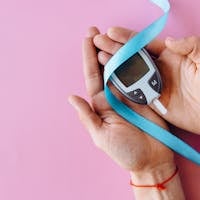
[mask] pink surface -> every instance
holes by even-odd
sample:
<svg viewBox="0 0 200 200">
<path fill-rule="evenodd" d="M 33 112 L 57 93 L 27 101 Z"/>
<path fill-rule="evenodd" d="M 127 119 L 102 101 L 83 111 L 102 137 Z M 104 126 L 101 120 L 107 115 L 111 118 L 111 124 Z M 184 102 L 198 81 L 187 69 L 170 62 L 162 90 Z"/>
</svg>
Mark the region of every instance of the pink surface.
<svg viewBox="0 0 200 200">
<path fill-rule="evenodd" d="M 92 25 L 96 25 L 104 31 L 110 26 L 119 25 L 139 30 L 161 14 L 160 10 L 153 6 L 146 0 L 107 1 L 83 0 L 8 0 L 0 2 L 0 200 L 88 200 L 113 199 L 117 200 L 132 199 L 132 192 L 129 186 L 129 174 L 117 166 L 105 155 L 94 147 L 87 133 L 80 123 L 74 111 L 67 103 L 67 95 L 74 93 L 86 96 L 82 72 L 81 49 L 81 42 L 86 33 L 87 28 Z M 172 9 L 166 29 L 162 32 L 162 37 L 169 35 L 177 37 L 194 34 L 199 35 L 200 29 L 199 10 L 200 2 L 196 0 L 171 0 Z M 186 139 L 199 149 L 200 138 L 196 136 L 192 137 L 187 135 L 181 137 Z M 189 162 L 185 164 L 190 166 Z"/>
</svg>

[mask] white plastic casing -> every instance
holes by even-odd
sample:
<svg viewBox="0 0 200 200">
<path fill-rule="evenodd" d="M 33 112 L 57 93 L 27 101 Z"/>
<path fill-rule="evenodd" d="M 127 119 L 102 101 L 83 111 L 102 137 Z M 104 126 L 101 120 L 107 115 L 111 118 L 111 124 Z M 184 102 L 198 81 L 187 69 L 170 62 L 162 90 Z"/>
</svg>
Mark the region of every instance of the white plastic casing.
<svg viewBox="0 0 200 200">
<path fill-rule="evenodd" d="M 140 89 L 143 93 L 146 99 L 147 104 L 153 103 L 162 114 L 166 114 L 167 110 L 165 108 L 158 99 L 160 97 L 160 93 L 156 91 L 149 85 L 149 81 L 154 74 L 156 73 L 160 86 L 161 87 L 162 87 L 161 78 L 156 66 L 148 53 L 145 49 L 143 49 L 138 52 L 146 64 L 148 66 L 149 70 L 144 76 L 134 83 L 128 87 L 125 86 L 120 80 L 115 73 L 113 73 L 110 79 L 112 83 L 116 86 L 118 90 L 120 90 L 122 94 L 123 94 L 132 101 L 136 102 L 132 99 L 128 93 L 138 89 Z"/>
</svg>

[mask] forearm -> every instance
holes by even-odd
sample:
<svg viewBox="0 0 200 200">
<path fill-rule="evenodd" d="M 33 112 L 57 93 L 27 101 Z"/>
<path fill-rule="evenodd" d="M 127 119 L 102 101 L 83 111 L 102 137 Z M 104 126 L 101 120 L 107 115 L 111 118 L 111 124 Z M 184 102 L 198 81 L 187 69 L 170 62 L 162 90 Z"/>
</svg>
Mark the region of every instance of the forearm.
<svg viewBox="0 0 200 200">
<path fill-rule="evenodd" d="M 159 187 L 139 187 L 133 186 L 133 190 L 135 195 L 135 199 L 138 200 L 183 200 L 185 199 L 183 191 L 178 173 L 176 173 L 171 179 L 162 185 L 161 184 L 161 188 L 163 185 L 166 189 L 159 189 Z M 153 169 L 140 172 L 131 172 L 131 180 L 135 185 L 140 186 L 150 186 L 155 185 L 161 183 L 166 180 L 171 176 L 173 175 L 176 170 L 176 167 L 174 163 L 170 163 L 158 166 Z"/>
</svg>

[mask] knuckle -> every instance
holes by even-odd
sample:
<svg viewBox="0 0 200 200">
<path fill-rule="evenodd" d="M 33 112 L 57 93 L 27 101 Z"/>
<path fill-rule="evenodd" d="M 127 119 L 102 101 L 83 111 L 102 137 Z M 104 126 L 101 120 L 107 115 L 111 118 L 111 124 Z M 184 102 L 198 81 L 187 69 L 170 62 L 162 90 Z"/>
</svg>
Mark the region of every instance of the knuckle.
<svg viewBox="0 0 200 200">
<path fill-rule="evenodd" d="M 121 48 L 121 45 L 119 43 L 115 42 L 112 47 L 112 49 L 111 53 L 114 54 Z"/>
<path fill-rule="evenodd" d="M 200 62 L 200 38 L 196 36 L 191 36 L 189 39 L 190 42 L 193 47 L 192 50 L 189 55 L 192 59 L 193 60 L 198 63 Z"/>
</svg>

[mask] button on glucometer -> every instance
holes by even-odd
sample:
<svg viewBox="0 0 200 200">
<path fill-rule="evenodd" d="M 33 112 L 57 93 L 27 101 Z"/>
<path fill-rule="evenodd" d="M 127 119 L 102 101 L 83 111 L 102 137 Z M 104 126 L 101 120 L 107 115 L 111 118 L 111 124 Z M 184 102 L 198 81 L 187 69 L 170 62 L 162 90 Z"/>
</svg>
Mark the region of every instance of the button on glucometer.
<svg viewBox="0 0 200 200">
<path fill-rule="evenodd" d="M 161 88 L 160 85 L 157 74 L 155 73 L 154 73 L 150 80 L 148 82 L 152 89 L 156 90 L 155 91 L 160 93 Z"/>
<path fill-rule="evenodd" d="M 130 97 L 134 98 L 142 94 L 143 94 L 141 90 L 139 89 L 135 89 L 137 90 L 134 90 L 128 93 Z"/>
<path fill-rule="evenodd" d="M 147 104 L 147 102 L 146 98 L 141 89 L 138 89 L 134 90 L 128 93 L 129 96 L 133 99 L 134 99 L 135 102 L 141 104 Z"/>
</svg>

